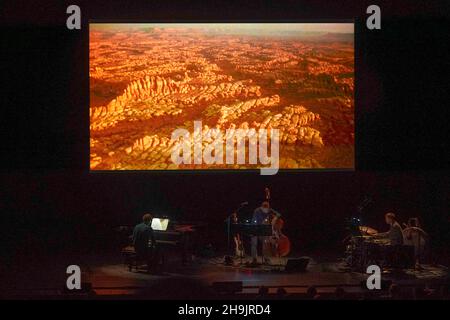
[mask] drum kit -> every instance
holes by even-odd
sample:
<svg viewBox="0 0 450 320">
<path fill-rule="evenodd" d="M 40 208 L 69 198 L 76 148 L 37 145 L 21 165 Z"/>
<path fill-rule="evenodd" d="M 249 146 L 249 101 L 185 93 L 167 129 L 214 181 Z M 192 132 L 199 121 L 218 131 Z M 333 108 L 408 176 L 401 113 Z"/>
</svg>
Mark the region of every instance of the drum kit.
<svg viewBox="0 0 450 320">
<path fill-rule="evenodd" d="M 365 226 L 359 226 L 360 235 L 352 235 L 347 246 L 347 262 L 352 269 L 365 272 L 367 267 L 374 264 L 387 269 L 399 270 L 413 267 L 414 263 L 414 247 L 406 245 L 391 245 L 389 238 L 383 237 L 376 237 L 377 231 L 371 227 Z"/>
<path fill-rule="evenodd" d="M 360 231 L 362 235 L 371 236 L 373 236 L 377 234 L 378 232 L 377 230 L 368 226 L 359 226 L 359 231 Z"/>
</svg>

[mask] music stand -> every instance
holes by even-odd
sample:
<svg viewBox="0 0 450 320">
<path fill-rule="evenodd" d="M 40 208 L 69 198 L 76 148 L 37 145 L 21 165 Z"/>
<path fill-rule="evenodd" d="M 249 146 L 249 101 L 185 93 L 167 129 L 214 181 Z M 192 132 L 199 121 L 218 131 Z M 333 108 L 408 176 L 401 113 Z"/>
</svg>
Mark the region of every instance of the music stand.
<svg viewBox="0 0 450 320">
<path fill-rule="evenodd" d="M 264 237 L 268 237 L 272 236 L 272 225 L 268 224 L 255 224 L 248 223 L 244 224 L 240 224 L 239 226 L 241 230 L 241 233 L 248 236 Z M 264 264 L 264 245 L 263 243 L 262 254 L 262 264 Z"/>
<path fill-rule="evenodd" d="M 151 224 L 151 228 L 156 231 L 166 231 L 169 223 L 169 219 L 165 218 L 153 218 Z"/>
</svg>

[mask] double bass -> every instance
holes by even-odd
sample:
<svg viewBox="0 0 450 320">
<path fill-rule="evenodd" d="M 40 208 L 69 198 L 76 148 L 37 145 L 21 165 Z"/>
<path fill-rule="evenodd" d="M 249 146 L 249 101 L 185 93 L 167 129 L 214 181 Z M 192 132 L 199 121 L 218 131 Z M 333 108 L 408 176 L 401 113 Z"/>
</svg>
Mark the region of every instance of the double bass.
<svg viewBox="0 0 450 320">
<path fill-rule="evenodd" d="M 265 241 L 263 251 L 264 249 L 264 255 L 268 257 L 282 257 L 287 256 L 290 252 L 291 248 L 291 244 L 289 238 L 283 234 L 283 228 L 285 223 L 283 219 L 273 210 L 271 210 L 271 214 L 269 219 L 265 222 L 272 224 L 272 235 L 269 239 Z M 266 197 L 266 201 L 270 201 L 270 192 L 269 188 L 265 188 Z"/>
</svg>

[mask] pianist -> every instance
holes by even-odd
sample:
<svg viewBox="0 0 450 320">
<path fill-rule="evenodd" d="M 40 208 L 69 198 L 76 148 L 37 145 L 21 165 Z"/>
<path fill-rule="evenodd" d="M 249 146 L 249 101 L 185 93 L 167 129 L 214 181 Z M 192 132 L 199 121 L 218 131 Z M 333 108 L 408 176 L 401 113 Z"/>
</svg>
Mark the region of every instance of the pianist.
<svg viewBox="0 0 450 320">
<path fill-rule="evenodd" d="M 151 227 L 152 215 L 147 213 L 143 215 L 142 219 L 142 223 L 136 225 L 133 231 L 132 239 L 136 254 L 137 258 L 141 261 L 145 261 L 147 265 L 147 270 L 150 271 L 153 265 L 155 249 L 155 240 L 153 230 Z"/>
<path fill-rule="evenodd" d="M 397 222 L 396 217 L 394 213 L 386 213 L 385 216 L 385 220 L 386 222 L 390 227 L 389 231 L 384 233 L 379 233 L 375 236 L 378 238 L 387 238 L 389 239 L 390 245 L 395 246 L 403 245 L 403 234 L 402 229 L 399 223 Z"/>
</svg>

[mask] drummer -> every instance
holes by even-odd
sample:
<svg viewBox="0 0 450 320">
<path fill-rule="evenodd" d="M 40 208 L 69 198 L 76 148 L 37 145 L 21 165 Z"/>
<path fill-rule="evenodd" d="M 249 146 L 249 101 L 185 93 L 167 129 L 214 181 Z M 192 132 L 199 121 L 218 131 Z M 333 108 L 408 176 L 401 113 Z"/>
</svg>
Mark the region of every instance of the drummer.
<svg viewBox="0 0 450 320">
<path fill-rule="evenodd" d="M 377 239 L 378 238 L 385 238 L 389 239 L 390 245 L 395 246 L 399 245 L 403 245 L 403 234 L 402 229 L 399 223 L 397 222 L 395 214 L 391 212 L 385 214 L 385 219 L 386 223 L 390 226 L 390 228 L 388 232 L 380 233 L 376 234 Z"/>
</svg>

